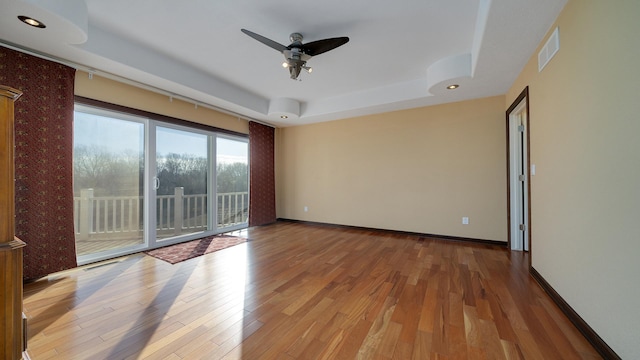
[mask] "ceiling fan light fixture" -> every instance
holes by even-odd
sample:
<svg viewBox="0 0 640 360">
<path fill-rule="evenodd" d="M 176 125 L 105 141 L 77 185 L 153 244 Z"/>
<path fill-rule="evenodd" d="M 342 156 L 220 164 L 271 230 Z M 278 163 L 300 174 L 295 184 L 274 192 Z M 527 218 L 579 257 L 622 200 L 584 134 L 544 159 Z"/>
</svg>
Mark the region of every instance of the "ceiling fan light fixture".
<svg viewBox="0 0 640 360">
<path fill-rule="evenodd" d="M 46 28 L 46 25 L 42 22 L 33 18 L 27 16 L 21 15 L 17 17 L 19 18 L 18 19 L 24 23 L 33 27 L 40 28 Z"/>
<path fill-rule="evenodd" d="M 297 32 L 290 34 L 291 45 L 286 46 L 246 29 L 240 29 L 243 33 L 271 48 L 280 52 L 284 55 L 285 61 L 282 66 L 289 69 L 291 79 L 296 80 L 303 68 L 310 74 L 313 68 L 306 66 L 306 62 L 311 58 L 341 46 L 349 42 L 349 38 L 345 37 L 331 38 L 319 40 L 303 44 L 303 36 Z"/>
<path fill-rule="evenodd" d="M 458 88 L 460 86 L 457 84 L 452 84 L 448 86 L 447 87 L 448 90 L 453 90 Z"/>
</svg>

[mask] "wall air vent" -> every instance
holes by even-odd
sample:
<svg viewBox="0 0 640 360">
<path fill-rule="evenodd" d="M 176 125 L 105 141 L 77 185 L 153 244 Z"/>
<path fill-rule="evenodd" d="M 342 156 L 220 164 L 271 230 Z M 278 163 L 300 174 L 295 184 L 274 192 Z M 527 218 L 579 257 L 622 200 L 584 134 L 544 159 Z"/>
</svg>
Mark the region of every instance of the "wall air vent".
<svg viewBox="0 0 640 360">
<path fill-rule="evenodd" d="M 559 31 L 557 27 L 556 28 L 551 35 L 543 47 L 540 51 L 538 55 L 538 67 L 540 73 L 542 70 L 559 50 Z"/>
</svg>

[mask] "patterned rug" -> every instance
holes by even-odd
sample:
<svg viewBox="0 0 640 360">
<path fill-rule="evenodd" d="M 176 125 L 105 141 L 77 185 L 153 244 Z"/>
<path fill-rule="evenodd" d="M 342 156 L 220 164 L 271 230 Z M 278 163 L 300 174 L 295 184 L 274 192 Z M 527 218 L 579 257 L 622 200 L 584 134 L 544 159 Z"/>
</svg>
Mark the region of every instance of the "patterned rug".
<svg viewBox="0 0 640 360">
<path fill-rule="evenodd" d="M 170 263 L 174 264 L 203 255 L 233 246 L 246 242 L 246 238 L 224 235 L 216 235 L 207 237 L 169 246 L 147 251 L 144 253 Z"/>
</svg>

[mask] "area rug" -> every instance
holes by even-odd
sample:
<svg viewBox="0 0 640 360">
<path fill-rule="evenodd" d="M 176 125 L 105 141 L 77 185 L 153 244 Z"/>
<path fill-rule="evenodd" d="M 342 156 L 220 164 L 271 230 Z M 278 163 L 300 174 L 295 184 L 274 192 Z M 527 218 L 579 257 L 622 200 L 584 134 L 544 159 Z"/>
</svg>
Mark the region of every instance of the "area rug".
<svg viewBox="0 0 640 360">
<path fill-rule="evenodd" d="M 216 235 L 168 246 L 148 251 L 144 253 L 170 263 L 174 264 L 203 255 L 237 245 L 246 242 L 246 238 L 224 235 Z"/>
</svg>

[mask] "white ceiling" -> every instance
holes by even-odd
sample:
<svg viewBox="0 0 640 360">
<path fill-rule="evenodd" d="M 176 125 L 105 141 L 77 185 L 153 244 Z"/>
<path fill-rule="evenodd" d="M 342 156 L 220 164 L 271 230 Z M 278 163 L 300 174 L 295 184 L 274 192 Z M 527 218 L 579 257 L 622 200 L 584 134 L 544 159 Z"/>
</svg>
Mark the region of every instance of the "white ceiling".
<svg viewBox="0 0 640 360">
<path fill-rule="evenodd" d="M 503 94 L 507 91 L 565 4 L 567 0 L 401 0 L 397 1 L 369 0 L 185 0 L 1 0 L 0 38 L 4 44 L 72 63 L 83 69 L 95 69 L 98 74 L 121 77 L 202 104 L 206 104 L 278 126 L 289 126 Z M 298 81 L 290 79 L 287 69 L 282 68 L 283 55 L 244 34 L 240 28 L 245 28 L 285 45 L 289 45 L 289 33 L 300 32 L 306 42 L 335 37 L 348 36 L 351 42 L 309 60 L 313 73 L 302 72 Z M 45 29 L 32 28 L 18 21 L 17 15 L 29 15 L 47 24 Z M 457 90 L 444 90 L 451 83 L 461 84 Z M 289 115 L 289 119 L 280 119 L 283 113 Z"/>
</svg>

